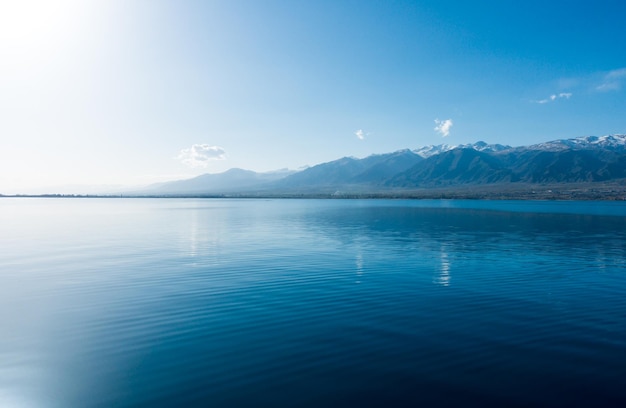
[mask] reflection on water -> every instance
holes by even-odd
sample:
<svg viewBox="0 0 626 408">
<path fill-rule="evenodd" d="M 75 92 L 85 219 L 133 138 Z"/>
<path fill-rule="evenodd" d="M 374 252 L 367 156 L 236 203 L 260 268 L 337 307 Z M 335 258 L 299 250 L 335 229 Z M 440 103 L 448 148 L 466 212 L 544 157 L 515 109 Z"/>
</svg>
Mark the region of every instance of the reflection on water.
<svg viewBox="0 0 626 408">
<path fill-rule="evenodd" d="M 190 210 L 190 223 L 189 228 L 190 232 L 189 243 L 189 255 L 192 257 L 196 257 L 198 254 L 199 235 L 198 226 L 198 211 L 194 209 L 195 210 Z"/>
<path fill-rule="evenodd" d="M 363 275 L 363 255 L 360 249 L 357 253 L 355 262 L 356 270 L 356 276 L 357 278 L 355 282 L 360 283 L 361 276 Z"/>
<path fill-rule="evenodd" d="M 626 364 L 626 208 L 620 203 L 549 203 L 375 200 L 125 200 L 4 199 L 0 199 L 0 334 L 0 406 L 55 407 L 144 406 L 486 406 L 620 406 L 626 399 L 622 381 Z"/>
<path fill-rule="evenodd" d="M 441 246 L 441 251 L 440 255 L 441 265 L 438 276 L 436 278 L 435 283 L 436 283 L 442 286 L 449 286 L 451 278 L 450 273 L 450 263 L 447 252 L 445 250 L 445 246 Z"/>
</svg>

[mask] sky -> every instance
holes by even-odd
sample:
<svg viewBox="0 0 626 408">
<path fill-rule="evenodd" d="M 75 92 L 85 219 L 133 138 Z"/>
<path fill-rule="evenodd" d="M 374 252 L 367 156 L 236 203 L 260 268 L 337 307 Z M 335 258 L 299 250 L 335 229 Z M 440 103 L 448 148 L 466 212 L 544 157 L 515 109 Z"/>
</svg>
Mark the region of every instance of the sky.
<svg viewBox="0 0 626 408">
<path fill-rule="evenodd" d="M 246 0 L 202 1 L 180 0 L 0 0 L 0 194 L 82 192 L 89 186 L 139 186 L 239 168 L 261 171 L 298 169 L 347 156 L 359 157 L 428 145 L 472 143 L 480 140 L 516 146 L 563 138 L 626 133 L 626 1 L 564 1 L 490 1 Z"/>
</svg>

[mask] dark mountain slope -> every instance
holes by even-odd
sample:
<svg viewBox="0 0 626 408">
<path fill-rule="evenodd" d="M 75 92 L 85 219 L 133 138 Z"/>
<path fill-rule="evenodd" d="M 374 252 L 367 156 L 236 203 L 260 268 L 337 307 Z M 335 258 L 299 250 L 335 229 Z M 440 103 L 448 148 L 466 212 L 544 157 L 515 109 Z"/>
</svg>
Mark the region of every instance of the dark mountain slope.
<svg viewBox="0 0 626 408">
<path fill-rule="evenodd" d="M 422 157 L 407 149 L 386 155 L 379 155 L 385 157 L 380 157 L 375 163 L 358 175 L 351 179 L 352 182 L 363 183 L 378 184 L 397 174 L 406 170 L 424 160 Z"/>
<path fill-rule="evenodd" d="M 391 187 L 418 187 L 460 184 L 480 184 L 511 181 L 516 181 L 513 172 L 504 165 L 495 155 L 470 149 L 462 148 L 448 151 L 432 156 L 420 163 L 388 180 L 385 185 Z"/>
<path fill-rule="evenodd" d="M 508 155 L 506 160 L 515 174 L 517 179 L 521 181 L 535 183 L 568 182 L 585 182 L 604 181 L 624 177 L 626 169 L 619 165 L 619 158 L 625 156 L 615 152 L 599 150 L 589 150 L 568 149 L 557 151 L 537 151 L 530 150 Z"/>
<path fill-rule="evenodd" d="M 279 189 L 315 187 L 338 187 L 358 184 L 366 186 L 373 184 L 377 184 L 391 176 L 403 171 L 424 159 L 407 149 L 387 154 L 373 155 L 360 159 L 345 157 L 341 159 L 325 163 L 312 167 L 273 183 L 272 187 Z"/>
<path fill-rule="evenodd" d="M 326 186 L 342 184 L 356 176 L 365 170 L 368 166 L 363 161 L 355 158 L 345 157 L 337 160 L 317 165 L 287 177 L 273 184 L 273 188 L 287 188 L 307 186 L 309 187 L 318 186 Z"/>
</svg>

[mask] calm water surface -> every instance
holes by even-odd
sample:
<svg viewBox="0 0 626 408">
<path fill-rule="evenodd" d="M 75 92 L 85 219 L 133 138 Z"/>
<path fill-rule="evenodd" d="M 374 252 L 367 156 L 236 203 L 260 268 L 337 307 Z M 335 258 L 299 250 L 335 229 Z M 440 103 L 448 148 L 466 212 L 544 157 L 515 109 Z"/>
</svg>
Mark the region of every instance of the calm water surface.
<svg viewBox="0 0 626 408">
<path fill-rule="evenodd" d="M 1 198 L 0 203 L 0 407 L 267 406 L 626 406 L 626 203 L 357 200 L 35 199 Z"/>
</svg>

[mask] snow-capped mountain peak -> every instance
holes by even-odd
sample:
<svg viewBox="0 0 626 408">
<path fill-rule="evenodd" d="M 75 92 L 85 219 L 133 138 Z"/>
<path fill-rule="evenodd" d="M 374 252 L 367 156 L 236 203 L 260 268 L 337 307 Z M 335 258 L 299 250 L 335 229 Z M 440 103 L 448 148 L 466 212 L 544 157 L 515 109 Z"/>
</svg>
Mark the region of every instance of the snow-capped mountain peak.
<svg viewBox="0 0 626 408">
<path fill-rule="evenodd" d="M 445 144 L 435 145 L 424 146 L 420 148 L 413 150 L 413 152 L 424 158 L 427 158 L 453 149 L 457 146 Z"/>
<path fill-rule="evenodd" d="M 617 135 L 593 136 L 582 137 L 571 139 L 583 145 L 591 145 L 604 148 L 609 147 L 626 147 L 626 135 L 616 134 Z"/>
<path fill-rule="evenodd" d="M 509 149 L 511 149 L 511 146 L 496 144 L 488 144 L 483 141 L 477 141 L 479 142 L 468 144 L 452 145 L 446 144 L 425 146 L 412 151 L 424 158 L 426 158 L 448 151 L 459 148 L 471 149 L 478 151 L 493 152 L 497 152 Z"/>
<path fill-rule="evenodd" d="M 527 146 L 522 146 L 514 148 L 508 145 L 494 144 L 488 144 L 482 140 L 475 143 L 454 145 L 447 144 L 433 145 L 425 146 L 412 151 L 424 158 L 427 158 L 448 151 L 459 148 L 472 149 L 477 151 L 493 153 L 512 149 L 519 150 L 534 150 L 557 151 L 572 149 L 604 149 L 620 151 L 626 151 L 626 134 L 611 134 L 613 135 L 595 136 L 584 136 L 567 139 L 560 139 L 536 144 Z"/>
<path fill-rule="evenodd" d="M 616 135 L 594 136 L 585 136 L 567 139 L 561 139 L 528 146 L 526 149 L 555 151 L 569 149 L 594 149 L 598 148 L 616 150 L 626 150 L 626 135 L 620 134 L 614 134 Z"/>
</svg>

